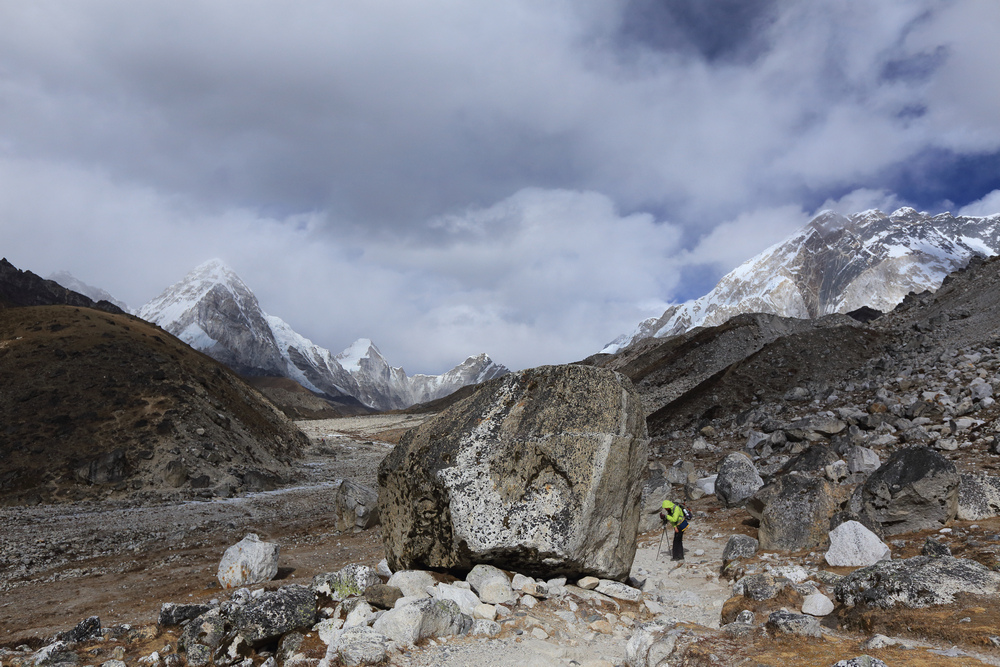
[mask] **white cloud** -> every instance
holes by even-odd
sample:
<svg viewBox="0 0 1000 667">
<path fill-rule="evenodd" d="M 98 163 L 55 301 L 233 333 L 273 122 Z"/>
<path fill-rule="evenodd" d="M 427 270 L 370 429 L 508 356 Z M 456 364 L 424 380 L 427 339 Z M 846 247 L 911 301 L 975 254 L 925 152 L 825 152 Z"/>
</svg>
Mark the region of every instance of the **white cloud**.
<svg viewBox="0 0 1000 667">
<path fill-rule="evenodd" d="M 1000 213 L 1000 190 L 993 190 L 981 199 L 974 201 L 958 210 L 958 215 L 967 216 L 980 217 L 991 216 Z"/>
<path fill-rule="evenodd" d="M 43 274 L 63 268 L 137 306 L 209 256 L 225 258 L 258 293 L 265 308 L 316 341 L 335 349 L 365 335 L 408 370 L 436 372 L 481 349 L 512 366 L 571 360 L 588 354 L 683 292 L 681 276 L 693 267 L 720 274 L 792 232 L 810 216 L 804 201 L 847 213 L 874 207 L 889 211 L 906 202 L 884 188 L 886 175 L 927 151 L 987 152 L 1000 149 L 1000 51 L 994 47 L 998 5 L 974 0 L 762 4 L 767 18 L 749 26 L 675 25 L 664 34 L 693 38 L 634 41 L 620 29 L 632 3 L 515 0 L 499 3 L 435 0 L 423 3 L 248 0 L 240 3 L 154 0 L 143 2 L 40 0 L 0 5 L 0 242 L 14 265 Z M 692 31 L 715 29 L 753 46 L 716 59 L 699 52 Z M 992 194 L 962 210 L 996 206 Z"/>
</svg>

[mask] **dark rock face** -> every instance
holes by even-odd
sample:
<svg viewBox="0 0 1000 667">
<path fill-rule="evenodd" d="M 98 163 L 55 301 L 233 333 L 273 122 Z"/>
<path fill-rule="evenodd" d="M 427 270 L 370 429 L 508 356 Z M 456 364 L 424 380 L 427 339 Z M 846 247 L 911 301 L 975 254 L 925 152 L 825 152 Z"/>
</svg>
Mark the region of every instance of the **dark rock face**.
<svg viewBox="0 0 1000 667">
<path fill-rule="evenodd" d="M 158 618 L 158 623 L 160 626 L 167 627 L 180 625 L 182 622 L 196 618 L 210 610 L 211 606 L 198 604 L 186 604 L 164 603 L 161 608 Z"/>
<path fill-rule="evenodd" d="M 380 516 L 387 558 L 392 570 L 417 569 L 469 570 L 479 562 L 530 574 L 595 576 L 618 580 L 627 578 L 635 552 L 643 472 L 646 464 L 648 441 L 642 405 L 632 384 L 619 373 L 583 366 L 548 366 L 511 374 L 482 386 L 476 393 L 409 433 L 382 463 L 378 475 Z"/>
<path fill-rule="evenodd" d="M 51 280 L 46 280 L 29 271 L 22 271 L 13 266 L 5 259 L 0 259 L 0 307 L 14 307 L 52 305 L 67 305 L 92 308 L 115 314 L 125 314 L 122 309 L 106 301 L 95 302 L 82 294 L 68 289 Z"/>
<path fill-rule="evenodd" d="M 1000 573 L 994 572 L 972 560 L 947 557 L 918 556 L 910 559 L 894 561 L 881 561 L 869 567 L 858 569 L 840 581 L 835 588 L 835 594 L 838 600 L 848 606 L 863 604 L 874 607 L 887 608 L 902 606 L 912 608 L 951 603 L 956 593 L 962 592 L 983 595 L 996 595 L 1000 590 Z"/>
<path fill-rule="evenodd" d="M 871 475 L 862 487 L 861 500 L 863 508 L 869 511 L 881 524 L 886 535 L 892 535 L 939 527 L 956 517 L 958 509 L 958 499 L 960 478 L 954 464 L 926 446 L 919 446 L 898 450 L 877 470 Z"/>
<path fill-rule="evenodd" d="M 758 502 L 764 499 L 764 505 L 760 515 L 759 539 L 761 548 L 767 550 L 795 550 L 828 546 L 831 520 L 839 510 L 842 501 L 840 492 L 825 479 L 804 477 L 796 474 L 790 474 L 781 477 L 754 497 Z"/>
<path fill-rule="evenodd" d="M 822 473 L 825 467 L 837 461 L 840 457 L 825 444 L 814 444 L 792 458 L 781 468 L 781 472 Z"/>
</svg>

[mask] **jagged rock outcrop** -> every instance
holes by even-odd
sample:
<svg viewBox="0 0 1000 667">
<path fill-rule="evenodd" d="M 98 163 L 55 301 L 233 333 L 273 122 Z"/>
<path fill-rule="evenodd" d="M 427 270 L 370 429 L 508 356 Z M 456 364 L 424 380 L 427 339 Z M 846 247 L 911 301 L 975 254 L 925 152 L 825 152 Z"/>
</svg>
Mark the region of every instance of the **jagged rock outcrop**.
<svg viewBox="0 0 1000 667">
<path fill-rule="evenodd" d="M 584 366 L 549 366 L 514 373 L 492 382 L 406 435 L 379 467 L 379 510 L 387 559 L 392 570 L 423 568 L 467 571 L 479 562 L 528 573 L 587 574 L 612 579 L 625 579 L 634 557 L 640 493 L 648 443 L 641 404 L 631 383 L 618 373 Z"/>
<path fill-rule="evenodd" d="M 960 478 L 954 463 L 924 445 L 897 450 L 878 470 L 871 474 L 862 487 L 861 504 L 881 524 L 886 536 L 943 526 L 957 515 Z"/>
<path fill-rule="evenodd" d="M 21 307 L 51 305 L 65 305 L 92 308 L 115 314 L 125 314 L 124 310 L 115 304 L 101 300 L 95 301 L 85 295 L 67 288 L 52 280 L 46 280 L 29 271 L 19 270 L 4 258 L 0 262 L 0 308 L 9 307 Z"/>
</svg>

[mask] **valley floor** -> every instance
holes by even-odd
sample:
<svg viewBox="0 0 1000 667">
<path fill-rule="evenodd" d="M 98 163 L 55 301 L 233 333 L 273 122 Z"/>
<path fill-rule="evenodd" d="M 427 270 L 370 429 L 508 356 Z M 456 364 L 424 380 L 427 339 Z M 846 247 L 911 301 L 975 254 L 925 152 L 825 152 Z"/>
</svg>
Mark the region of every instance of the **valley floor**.
<svg viewBox="0 0 1000 667">
<path fill-rule="evenodd" d="M 88 616 L 98 615 L 104 627 L 125 623 L 135 626 L 155 623 L 162 602 L 200 602 L 228 597 L 218 586 L 216 570 L 223 551 L 250 531 L 282 545 L 277 585 L 309 581 L 315 574 L 334 571 L 350 563 L 376 564 L 383 556 L 379 529 L 348 535 L 339 533 L 322 509 L 329 503 L 334 479 L 349 478 L 374 487 L 377 465 L 405 429 L 421 423 L 423 417 L 379 415 L 299 423 L 313 441 L 310 453 L 302 462 L 302 482 L 290 488 L 227 499 L 171 504 L 85 503 L 0 509 L 0 647 L 37 646 L 57 632 L 68 630 Z M 699 514 L 686 536 L 687 560 L 679 569 L 669 560 L 670 534 L 659 551 L 660 532 L 642 534 L 632 573 L 650 580 L 665 607 L 659 618 L 704 634 L 704 665 L 828 665 L 866 652 L 859 645 L 866 639 L 830 630 L 823 638 L 759 643 L 721 639 L 708 629 L 718 628 L 723 604 L 730 597 L 731 583 L 718 577 L 723 547 L 734 532 L 745 532 L 745 512 L 721 509 L 711 496 L 690 504 Z M 496 639 L 469 637 L 432 642 L 391 658 L 396 665 L 518 665 L 522 667 L 549 665 L 602 667 L 624 664 L 625 646 L 635 629 L 626 609 L 620 610 L 607 634 L 558 614 L 558 608 L 544 601 L 521 618 L 522 632 L 506 631 Z M 907 645 L 867 651 L 893 665 L 967 665 L 1000 664 L 1000 660 L 960 652 L 945 658 L 949 645 L 931 646 L 912 641 Z M 177 641 L 170 633 L 155 639 L 148 652 Z M 130 665 L 140 654 L 125 659 Z"/>
</svg>

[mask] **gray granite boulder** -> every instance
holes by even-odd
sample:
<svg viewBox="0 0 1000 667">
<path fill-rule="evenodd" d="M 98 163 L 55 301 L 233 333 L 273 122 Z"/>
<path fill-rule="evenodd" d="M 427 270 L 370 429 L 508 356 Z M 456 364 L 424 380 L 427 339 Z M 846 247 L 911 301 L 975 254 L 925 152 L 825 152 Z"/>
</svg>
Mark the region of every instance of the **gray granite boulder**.
<svg viewBox="0 0 1000 667">
<path fill-rule="evenodd" d="M 820 637 L 822 633 L 818 620 L 814 616 L 793 613 L 785 610 L 771 612 L 765 625 L 768 629 L 776 633 L 812 637 Z"/>
<path fill-rule="evenodd" d="M 722 561 L 724 570 L 732 561 L 743 558 L 751 558 L 756 554 L 759 546 L 758 540 L 752 537 L 740 534 L 736 534 L 731 536 L 727 542 L 723 552 Z"/>
<path fill-rule="evenodd" d="M 956 593 L 962 592 L 980 595 L 994 596 L 1000 593 L 1000 573 L 995 572 L 972 560 L 949 557 L 918 556 L 909 559 L 892 561 L 884 561 L 856 570 L 839 581 L 834 588 L 837 600 L 848 606 L 861 604 L 881 608 L 905 607 L 914 608 L 951 603 Z"/>
<path fill-rule="evenodd" d="M 975 521 L 994 517 L 1000 515 L 1000 478 L 984 474 L 977 475 L 961 474 L 960 479 L 957 516 L 958 519 Z"/>
<path fill-rule="evenodd" d="M 291 585 L 282 587 L 275 591 L 268 591 L 235 608 L 231 616 L 233 627 L 249 644 L 256 646 L 277 638 L 284 634 L 300 628 L 311 628 L 316 618 L 317 595 L 310 588 L 299 585 Z"/>
<path fill-rule="evenodd" d="M 388 656 L 387 650 L 388 638 L 370 627 L 362 626 L 357 626 L 345 630 L 339 639 L 337 646 L 337 654 L 342 665 L 353 667 L 363 665 L 372 665 L 386 663 Z"/>
<path fill-rule="evenodd" d="M 715 496 L 727 507 L 742 506 L 751 496 L 765 484 L 751 459 L 741 452 L 732 452 L 721 461 L 715 482 Z"/>
<path fill-rule="evenodd" d="M 881 466 L 881 462 L 879 456 L 874 450 L 861 446 L 857 445 L 851 447 L 847 452 L 846 459 L 850 473 L 860 473 L 863 475 L 869 475 Z"/>
<path fill-rule="evenodd" d="M 335 484 L 335 492 L 333 498 L 333 506 L 329 509 L 334 519 L 335 528 L 344 532 L 358 532 L 378 525 L 377 491 L 350 480 L 338 480 Z"/>
<path fill-rule="evenodd" d="M 378 468 L 379 509 L 386 557 L 392 569 L 468 570 L 480 562 L 527 574 L 580 576 L 585 575 L 621 580 L 628 576 L 635 553 L 642 481 L 647 462 L 648 439 L 642 400 L 626 376 L 596 367 L 570 365 L 535 368 L 507 375 L 480 386 L 476 392 L 406 434 Z"/>
<path fill-rule="evenodd" d="M 760 548 L 766 550 L 786 550 L 791 551 L 824 547 L 828 544 L 830 520 L 840 509 L 842 503 L 846 501 L 843 487 L 832 485 L 827 479 L 808 477 L 793 473 L 780 477 L 756 494 L 753 502 L 763 502 L 758 533 Z"/>
<path fill-rule="evenodd" d="M 881 525 L 886 536 L 940 527 L 957 516 L 960 478 L 954 463 L 924 445 L 897 450 L 878 470 L 871 474 L 862 487 L 861 502 L 864 510 L 868 511 Z"/>
</svg>

